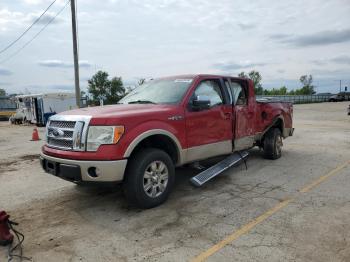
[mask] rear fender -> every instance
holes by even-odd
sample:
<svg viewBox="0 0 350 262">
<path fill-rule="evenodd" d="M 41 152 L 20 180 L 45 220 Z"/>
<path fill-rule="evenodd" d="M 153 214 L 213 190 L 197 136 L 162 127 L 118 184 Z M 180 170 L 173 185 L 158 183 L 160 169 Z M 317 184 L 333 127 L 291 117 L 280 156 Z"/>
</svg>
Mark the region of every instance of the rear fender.
<svg viewBox="0 0 350 262">
<path fill-rule="evenodd" d="M 276 117 L 272 122 L 261 134 L 260 139 L 263 139 L 264 136 L 271 128 L 276 127 L 280 129 L 281 133 L 282 133 L 284 138 L 290 135 L 288 134 L 285 135 L 286 132 L 285 123 L 284 119 L 282 115 L 280 115 Z"/>
</svg>

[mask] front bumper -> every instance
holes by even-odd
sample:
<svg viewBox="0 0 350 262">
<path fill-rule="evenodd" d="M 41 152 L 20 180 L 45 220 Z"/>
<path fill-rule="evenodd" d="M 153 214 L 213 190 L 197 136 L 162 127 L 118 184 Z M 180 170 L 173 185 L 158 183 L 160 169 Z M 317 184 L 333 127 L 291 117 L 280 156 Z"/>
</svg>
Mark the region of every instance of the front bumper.
<svg viewBox="0 0 350 262">
<path fill-rule="evenodd" d="M 293 136 L 294 130 L 294 128 L 284 128 L 283 133 L 283 137 L 286 138 L 289 136 Z"/>
<path fill-rule="evenodd" d="M 124 179 L 124 174 L 127 163 L 126 159 L 121 160 L 109 161 L 105 161 L 75 160 L 58 158 L 46 155 L 42 153 L 40 156 L 40 161 L 41 165 L 46 172 L 66 180 L 74 182 L 120 182 Z"/>
</svg>

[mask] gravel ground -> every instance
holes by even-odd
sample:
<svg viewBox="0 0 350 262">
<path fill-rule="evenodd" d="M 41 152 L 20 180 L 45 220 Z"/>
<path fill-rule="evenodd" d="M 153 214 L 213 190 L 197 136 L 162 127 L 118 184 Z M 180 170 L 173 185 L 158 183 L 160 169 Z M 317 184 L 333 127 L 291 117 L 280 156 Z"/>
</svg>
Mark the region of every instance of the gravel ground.
<svg viewBox="0 0 350 262">
<path fill-rule="evenodd" d="M 11 126 L 6 122 L 0 122 L 0 210 L 4 209 L 10 214 L 12 219 L 20 223 L 18 229 L 25 234 L 24 254 L 38 261 L 190 261 L 241 228 L 246 228 L 249 223 L 293 195 L 293 200 L 270 216 L 251 227 L 246 233 L 218 248 L 207 258 L 211 261 L 350 261 L 350 163 L 339 169 L 304 194 L 302 188 L 350 160 L 350 117 L 346 115 L 347 102 L 298 105 L 294 107 L 295 135 L 284 141 L 283 157 L 275 161 L 265 160 L 258 149 L 251 149 L 247 171 L 244 165 L 232 168 L 201 188 L 193 188 L 188 181 L 197 171 L 187 168 L 178 169 L 176 187 L 169 200 L 161 206 L 150 210 L 138 210 L 127 205 L 120 188 L 80 187 L 44 173 L 39 166 L 38 155 L 44 140 L 36 142 L 30 141 L 33 126 Z M 0 261 L 6 261 L 6 249 L 0 246 Z M 39 134 L 42 139 L 45 131 L 40 127 Z"/>
</svg>

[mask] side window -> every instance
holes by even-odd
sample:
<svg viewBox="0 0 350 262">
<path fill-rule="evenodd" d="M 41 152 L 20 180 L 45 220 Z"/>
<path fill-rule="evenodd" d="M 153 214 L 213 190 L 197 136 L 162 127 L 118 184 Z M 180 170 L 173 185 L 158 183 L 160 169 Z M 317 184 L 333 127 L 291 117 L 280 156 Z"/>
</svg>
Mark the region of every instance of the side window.
<svg viewBox="0 0 350 262">
<path fill-rule="evenodd" d="M 204 80 L 199 84 L 194 93 L 194 97 L 201 96 L 205 96 L 209 97 L 210 101 L 210 106 L 213 106 L 223 104 L 223 97 L 220 89 L 220 85 L 217 81 L 213 80 Z"/>
<path fill-rule="evenodd" d="M 243 105 L 247 104 L 247 94 L 245 88 L 243 88 L 241 84 L 236 82 L 230 81 L 231 90 L 232 94 L 233 102 L 234 105 Z"/>
</svg>

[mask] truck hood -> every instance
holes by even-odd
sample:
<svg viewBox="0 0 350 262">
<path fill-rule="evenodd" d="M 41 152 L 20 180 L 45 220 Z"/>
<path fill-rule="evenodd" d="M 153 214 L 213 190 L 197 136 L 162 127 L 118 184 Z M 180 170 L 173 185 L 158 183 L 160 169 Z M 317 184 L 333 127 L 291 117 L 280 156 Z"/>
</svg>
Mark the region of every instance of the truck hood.
<svg viewBox="0 0 350 262">
<path fill-rule="evenodd" d="M 57 115 L 79 115 L 90 116 L 94 119 L 95 118 L 121 118 L 138 115 L 150 114 L 154 115 L 155 114 L 163 114 L 166 112 L 171 112 L 178 106 L 176 105 L 154 104 L 120 104 L 116 105 L 112 105 L 91 107 L 72 110 L 63 112 Z"/>
</svg>

